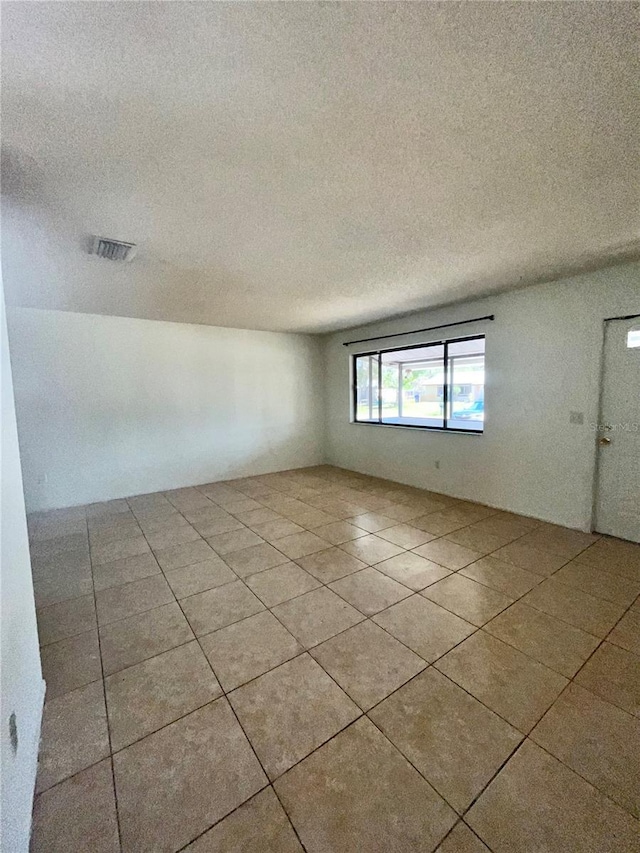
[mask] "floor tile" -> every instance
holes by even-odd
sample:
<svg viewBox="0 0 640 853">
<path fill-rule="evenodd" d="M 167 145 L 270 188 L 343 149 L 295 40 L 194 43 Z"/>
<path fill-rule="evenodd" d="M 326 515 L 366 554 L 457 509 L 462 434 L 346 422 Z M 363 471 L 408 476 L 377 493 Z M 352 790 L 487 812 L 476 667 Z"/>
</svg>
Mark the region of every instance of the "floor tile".
<svg viewBox="0 0 640 853">
<path fill-rule="evenodd" d="M 181 601 L 182 608 L 196 636 L 201 636 L 250 616 L 264 609 L 262 602 L 240 580 L 189 597 Z"/>
<path fill-rule="evenodd" d="M 211 516 L 193 522 L 193 526 L 202 537 L 210 537 L 232 531 L 244 529 L 244 525 L 237 519 L 230 515 L 224 517 L 218 516 L 217 517 Z"/>
<path fill-rule="evenodd" d="M 221 558 L 215 557 L 208 560 L 166 572 L 165 576 L 176 598 L 180 599 L 235 581 L 237 577 Z"/>
<path fill-rule="evenodd" d="M 169 516 L 143 518 L 139 519 L 138 523 L 144 534 L 168 533 L 171 531 L 188 531 L 192 532 L 194 528 L 190 524 L 185 517 L 176 511 L 175 513 Z M 172 542 L 170 541 L 166 543 L 165 547 L 172 544 L 181 544 L 178 542 Z M 149 542 L 155 547 L 164 547 L 161 545 Z M 192 535 L 190 539 L 196 539 Z M 190 541 L 189 537 L 186 541 Z"/>
<path fill-rule="evenodd" d="M 104 625 L 170 603 L 174 600 L 174 596 L 162 573 L 120 586 L 107 589 L 96 593 L 96 606 L 99 625 Z"/>
<path fill-rule="evenodd" d="M 283 516 L 272 509 L 264 507 L 248 512 L 242 513 L 237 516 L 238 520 L 247 526 L 252 528 L 259 524 L 283 520 Z"/>
<path fill-rule="evenodd" d="M 328 583 L 341 578 L 366 567 L 367 563 L 348 554 L 339 548 L 332 547 L 318 553 L 299 558 L 296 562 L 308 572 L 323 583 Z"/>
<path fill-rule="evenodd" d="M 473 524 L 469 528 L 470 530 L 487 532 L 502 537 L 505 544 L 518 539 L 526 533 L 532 531 L 532 524 L 530 519 L 524 520 L 520 517 L 507 517 L 507 514 L 496 513 Z M 538 526 L 535 521 L 533 526 Z"/>
<path fill-rule="evenodd" d="M 526 741 L 471 809 L 465 819 L 495 853 L 521 853 L 525 851 L 561 851 L 565 853 L 620 853 L 640 850 L 640 832 L 637 821 L 569 769 L 530 741 Z"/>
<path fill-rule="evenodd" d="M 481 626 L 507 607 L 512 603 L 513 599 L 493 589 L 487 587 L 459 574 L 454 574 L 426 588 L 421 594 L 475 625 Z"/>
<path fill-rule="evenodd" d="M 36 797 L 34 806 L 31 847 L 31 853 L 112 853 L 120 851 L 111 765 L 110 760 L 104 760 L 66 780 Z"/>
<path fill-rule="evenodd" d="M 199 533 L 190 525 L 170 526 L 151 532 L 145 532 L 146 539 L 154 550 L 160 550 L 176 546 L 193 541 L 199 541 L 201 538 Z"/>
<path fill-rule="evenodd" d="M 426 559 L 413 552 L 405 552 L 380 563 L 376 564 L 376 569 L 381 572 L 398 581 L 411 590 L 418 591 L 448 576 L 450 571 L 441 566 Z"/>
<path fill-rule="evenodd" d="M 40 559 L 52 558 L 56 556 L 75 552 L 86 554 L 88 553 L 88 542 L 87 531 L 83 530 L 82 532 L 58 537 L 54 537 L 41 540 L 36 540 L 31 543 L 31 553 L 33 558 Z"/>
<path fill-rule="evenodd" d="M 640 580 L 640 544 L 605 538 L 603 538 L 576 556 L 578 561 L 621 576 L 636 581 Z"/>
<path fill-rule="evenodd" d="M 640 656 L 640 609 L 630 609 L 617 624 L 607 638 L 608 642 L 625 649 L 639 656 Z"/>
<path fill-rule="evenodd" d="M 51 538 L 58 538 L 69 535 L 86 534 L 87 526 L 86 521 L 82 518 L 68 518 L 70 519 L 55 521 L 57 520 L 44 521 L 37 525 L 35 534 L 32 537 L 33 541 L 42 541 Z"/>
<path fill-rule="evenodd" d="M 624 611 L 624 606 L 599 599 L 579 590 L 561 583 L 554 578 L 549 578 L 523 597 L 522 602 L 594 635 L 603 638 L 621 617 Z"/>
<path fill-rule="evenodd" d="M 108 756 L 109 748 L 107 721 L 102 682 L 94 682 L 69 693 L 46 701 L 43 715 L 36 790 L 40 792 L 49 788 L 68 777 Z"/>
<path fill-rule="evenodd" d="M 174 603 L 104 626 L 100 630 L 100 639 L 104 672 L 108 675 L 192 640 L 194 636 L 178 604 Z"/>
<path fill-rule="evenodd" d="M 332 523 L 338 520 L 336 517 L 322 510 L 311 508 L 308 510 L 292 512 L 288 510 L 282 513 L 291 520 L 305 528 L 314 531 L 321 526 Z"/>
<path fill-rule="evenodd" d="M 460 574 L 474 580 L 500 592 L 514 599 L 518 598 L 542 582 L 541 577 L 511 564 L 491 557 L 484 557 L 460 570 Z"/>
<path fill-rule="evenodd" d="M 291 559 L 298 559 L 305 556 L 325 550 L 329 547 L 330 543 L 313 533 L 305 530 L 304 532 L 291 535 L 275 541 L 273 545 Z"/>
<path fill-rule="evenodd" d="M 400 523 L 377 532 L 378 537 L 404 548 L 408 549 L 415 548 L 428 542 L 435 537 L 431 534 L 405 523 Z"/>
<path fill-rule="evenodd" d="M 49 574 L 53 574 L 58 578 L 75 572 L 79 573 L 90 568 L 90 557 L 88 549 L 85 547 L 75 549 L 51 554 L 47 556 L 39 556 L 35 553 L 31 555 L 32 561 L 32 566 L 34 573 L 39 574 L 45 572 Z"/>
<path fill-rule="evenodd" d="M 93 567 L 93 578 L 96 592 L 131 582 L 160 573 L 161 570 L 153 554 L 149 552 L 141 555 L 125 558 Z"/>
<path fill-rule="evenodd" d="M 89 565 L 77 567 L 61 574 L 57 568 L 45 568 L 39 569 L 37 565 L 32 562 L 32 571 L 35 603 L 37 608 L 41 608 L 91 594 L 93 594 L 93 584 Z"/>
<path fill-rule="evenodd" d="M 468 525 L 470 521 L 451 514 L 448 510 L 444 510 L 428 513 L 412 520 L 412 525 L 432 534 L 437 537 L 445 535 Z"/>
<path fill-rule="evenodd" d="M 273 567 L 288 562 L 288 558 L 278 550 L 268 543 L 262 543 L 225 555 L 225 560 L 238 576 L 242 578 L 247 577 L 253 574 Z"/>
<path fill-rule="evenodd" d="M 339 521 L 322 525 L 314 529 L 314 532 L 323 539 L 334 545 L 339 545 L 367 535 L 366 531 L 347 521 Z"/>
<path fill-rule="evenodd" d="M 461 813 L 467 808 L 523 738 L 522 734 L 436 670 L 430 668 L 395 693 L 370 712 L 371 719 L 420 772 L 448 803 Z"/>
<path fill-rule="evenodd" d="M 491 853 L 484 843 L 462 822 L 460 821 L 437 849 L 435 853 Z"/>
<path fill-rule="evenodd" d="M 367 719 L 362 718 L 276 781 L 275 788 L 308 853 L 381 853 L 385 851 L 414 851 L 418 853 L 430 853 L 455 822 L 456 815 L 411 765 Z"/>
<path fill-rule="evenodd" d="M 389 517 L 383 514 L 374 512 L 371 512 L 358 515 L 350 519 L 351 523 L 371 533 L 375 533 L 386 528 L 394 527 L 395 523 L 395 519 Z"/>
<path fill-rule="evenodd" d="M 104 517 L 130 513 L 129 505 L 126 499 L 122 498 L 120 499 L 114 499 L 107 501 L 90 504 L 85 507 L 85 511 L 87 519 Z"/>
<path fill-rule="evenodd" d="M 411 590 L 371 566 L 330 584 L 331 589 L 363 613 L 370 616 L 411 595 Z"/>
<path fill-rule="evenodd" d="M 575 556 L 599 539 L 598 534 L 591 534 L 551 524 L 545 524 L 540 528 L 536 529 L 522 537 L 521 541 L 539 548 L 571 557 Z"/>
<path fill-rule="evenodd" d="M 103 545 L 99 545 L 91 548 L 91 561 L 94 566 L 137 555 L 147 553 L 150 551 L 149 545 L 144 537 L 141 536 L 107 543 Z"/>
<path fill-rule="evenodd" d="M 37 611 L 38 632 L 40 645 L 43 646 L 84 633 L 96 627 L 96 620 L 93 594 L 47 606 Z"/>
<path fill-rule="evenodd" d="M 414 507 L 404 504 L 396 503 L 384 508 L 384 515 L 402 524 L 420 516 L 424 514 L 424 509 L 421 507 Z"/>
<path fill-rule="evenodd" d="M 368 710 L 426 667 L 425 661 L 372 622 L 366 620 L 311 650 L 311 654 L 351 698 L 364 710 Z"/>
<path fill-rule="evenodd" d="M 292 561 L 250 576 L 245 581 L 247 585 L 267 607 L 271 607 L 317 588 L 322 584 Z"/>
<path fill-rule="evenodd" d="M 355 719 L 361 713 L 359 709 L 312 658 L 303 654 L 230 693 L 228 698 L 270 779 L 276 778 Z"/>
<path fill-rule="evenodd" d="M 273 611 L 276 616 L 285 626 L 307 649 L 324 641 L 363 620 L 363 615 L 329 589 L 323 587 L 273 607 Z"/>
<path fill-rule="evenodd" d="M 141 537 L 143 534 L 140 525 L 133 518 L 125 523 L 120 523 L 112 526 L 91 530 L 89 536 L 92 548 L 94 548 L 112 542 L 130 538 Z"/>
<path fill-rule="evenodd" d="M 322 511 L 336 519 L 342 520 L 349 519 L 366 511 L 363 506 L 339 499 L 327 498 L 322 497 L 318 502 L 317 511 Z M 290 517 L 296 517 L 297 514 L 292 515 L 289 510 L 282 511 Z"/>
<path fill-rule="evenodd" d="M 413 551 L 423 557 L 454 571 L 458 570 L 480 558 L 482 555 L 477 551 L 467 548 L 445 539 L 437 539 L 419 547 Z"/>
<path fill-rule="evenodd" d="M 573 683 L 568 686 L 530 735 L 532 739 L 636 817 L 640 817 L 640 720 Z"/>
<path fill-rule="evenodd" d="M 210 537 L 206 540 L 216 553 L 222 556 L 256 545 L 264 544 L 264 540 L 256 533 L 246 527 L 235 531 L 221 533 Z"/>
<path fill-rule="evenodd" d="M 506 511 L 499 511 L 490 517 L 497 523 L 507 522 L 531 529 L 542 526 L 544 522 L 534 517 L 521 515 L 514 512 Z"/>
<path fill-rule="evenodd" d="M 552 574 L 568 562 L 570 558 L 536 548 L 519 540 L 511 543 L 495 551 L 492 556 L 505 562 L 511 563 L 523 569 L 546 577 Z"/>
<path fill-rule="evenodd" d="M 122 841 L 122 853 L 167 853 L 178 850 L 264 787 L 266 778 L 226 700 L 222 697 L 116 754 L 113 759 Z"/>
<path fill-rule="evenodd" d="M 478 529 L 472 525 L 472 526 L 461 528 L 446 535 L 445 539 L 467 548 L 470 548 L 482 556 L 495 551 L 502 546 L 513 540 L 512 536 L 498 534 L 494 532 L 482 529 Z"/>
<path fill-rule="evenodd" d="M 105 682 L 108 714 L 112 745 L 114 752 L 126 746 L 216 698 L 222 691 L 198 643 L 194 641 L 161 654 L 108 677 Z"/>
<path fill-rule="evenodd" d="M 474 632 L 475 627 L 432 602 L 417 595 L 413 595 L 373 617 L 375 622 L 427 661 L 431 663 Z"/>
<path fill-rule="evenodd" d="M 605 642 L 596 651 L 576 677 L 576 681 L 582 686 L 640 718 L 640 658 L 626 650 Z"/>
<path fill-rule="evenodd" d="M 248 512 L 262 508 L 260 503 L 253 499 L 246 497 L 239 497 L 239 499 L 224 504 L 225 510 L 231 514 L 235 515 Z"/>
<path fill-rule="evenodd" d="M 481 631 L 470 637 L 435 664 L 438 669 L 522 732 L 528 732 L 557 697 L 567 683 L 567 679 L 502 642 Z"/>
<path fill-rule="evenodd" d="M 485 631 L 567 677 L 571 679 L 601 641 L 596 637 L 520 602 L 517 602 L 484 626 Z"/>
<path fill-rule="evenodd" d="M 640 581 L 633 581 L 611 573 L 604 572 L 600 569 L 574 561 L 564 566 L 554 575 L 554 579 L 594 596 L 627 607 L 631 604 L 640 592 Z"/>
<path fill-rule="evenodd" d="M 204 636 L 200 643 L 225 691 L 229 691 L 276 667 L 302 652 L 302 647 L 271 613 L 264 611 Z"/>
<path fill-rule="evenodd" d="M 277 540 L 298 533 L 304 532 L 304 528 L 286 519 L 279 520 L 256 525 L 252 528 L 263 540 L 272 544 Z"/>
<path fill-rule="evenodd" d="M 42 673 L 47 685 L 47 698 L 50 699 L 102 678 L 97 629 L 53 643 L 41 649 Z"/>
<path fill-rule="evenodd" d="M 106 514 L 102 516 L 91 517 L 87 518 L 87 524 L 89 535 L 114 528 L 122 527 L 126 528 L 134 524 L 139 524 L 139 521 L 129 509 L 125 512 L 113 514 Z"/>
<path fill-rule="evenodd" d="M 304 853 L 302 848 L 289 821 L 272 788 L 266 788 L 251 799 L 198 839 L 184 849 L 183 853 L 252 853 Z"/>
<path fill-rule="evenodd" d="M 168 571 L 201 562 L 216 557 L 215 553 L 212 549 L 204 540 L 200 540 L 178 545 L 165 549 L 155 551 L 155 555 L 161 567 L 164 571 Z"/>
<path fill-rule="evenodd" d="M 177 513 L 176 508 L 167 502 L 164 504 L 152 505 L 145 507 L 136 508 L 132 513 L 138 521 L 149 520 L 153 519 L 157 520 L 174 518 Z"/>
<path fill-rule="evenodd" d="M 371 534 L 364 537 L 343 544 L 339 547 L 347 553 L 369 565 L 372 565 L 402 553 L 405 550 L 399 546 Z"/>
<path fill-rule="evenodd" d="M 192 509 L 184 509 L 181 514 L 186 520 L 194 526 L 201 523 L 205 523 L 210 520 L 223 520 L 233 518 L 230 514 L 220 507 L 214 504 L 210 504 L 207 506 L 196 507 Z"/>
<path fill-rule="evenodd" d="M 129 506 L 134 512 L 142 512 L 155 509 L 161 507 L 166 507 L 171 506 L 170 502 L 160 493 L 153 493 L 151 494 L 139 495 L 130 497 L 126 499 Z"/>
</svg>

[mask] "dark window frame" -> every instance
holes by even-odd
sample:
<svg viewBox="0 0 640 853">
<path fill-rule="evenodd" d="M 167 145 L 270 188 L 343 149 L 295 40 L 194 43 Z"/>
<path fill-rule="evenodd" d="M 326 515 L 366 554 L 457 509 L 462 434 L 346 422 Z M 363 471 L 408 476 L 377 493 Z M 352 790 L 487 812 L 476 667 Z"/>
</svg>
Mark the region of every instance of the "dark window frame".
<svg viewBox="0 0 640 853">
<path fill-rule="evenodd" d="M 419 344 L 406 345 L 351 354 L 352 398 L 352 424 L 409 429 L 417 429 L 431 431 L 459 433 L 470 435 L 482 435 L 484 431 L 484 420 L 480 429 L 449 427 L 446 422 L 454 418 L 447 418 L 449 387 L 449 345 L 463 341 L 484 340 L 486 345 L 486 334 L 480 334 L 440 340 L 423 342 Z M 433 426 L 418 424 L 409 424 L 385 423 L 382 419 L 382 396 L 381 391 L 382 355 L 391 352 L 404 351 L 414 349 L 422 349 L 431 346 L 444 346 L 443 361 L 443 426 Z M 378 420 L 359 420 L 357 416 L 357 395 L 358 391 L 357 374 L 357 358 L 377 356 L 378 360 Z"/>
</svg>

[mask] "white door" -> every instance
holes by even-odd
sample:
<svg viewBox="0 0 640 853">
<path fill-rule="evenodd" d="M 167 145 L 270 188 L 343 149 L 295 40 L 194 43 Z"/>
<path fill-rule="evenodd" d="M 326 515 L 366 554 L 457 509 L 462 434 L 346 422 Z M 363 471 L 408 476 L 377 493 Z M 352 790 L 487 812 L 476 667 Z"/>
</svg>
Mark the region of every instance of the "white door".
<svg viewBox="0 0 640 853">
<path fill-rule="evenodd" d="M 640 316 L 632 319 L 610 320 L 605 323 L 604 363 L 600 418 L 596 435 L 598 444 L 598 471 L 596 517 L 596 531 L 640 543 Z"/>
</svg>

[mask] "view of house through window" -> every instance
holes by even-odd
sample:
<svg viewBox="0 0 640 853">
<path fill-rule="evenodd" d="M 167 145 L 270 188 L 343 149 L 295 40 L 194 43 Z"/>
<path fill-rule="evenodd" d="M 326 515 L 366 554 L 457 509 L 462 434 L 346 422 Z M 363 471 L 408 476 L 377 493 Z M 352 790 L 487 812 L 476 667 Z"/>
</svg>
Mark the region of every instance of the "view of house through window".
<svg viewBox="0 0 640 853">
<path fill-rule="evenodd" d="M 431 344 L 386 350 L 354 356 L 354 389 L 355 421 L 453 430 L 482 431 L 484 420 L 484 366 L 485 336 L 474 337 Z"/>
</svg>

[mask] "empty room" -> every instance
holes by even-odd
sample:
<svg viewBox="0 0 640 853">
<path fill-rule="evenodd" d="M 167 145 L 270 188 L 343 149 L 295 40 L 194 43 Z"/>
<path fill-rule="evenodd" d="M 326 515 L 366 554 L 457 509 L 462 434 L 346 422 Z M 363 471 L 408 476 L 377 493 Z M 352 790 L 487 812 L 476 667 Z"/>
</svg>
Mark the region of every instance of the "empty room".
<svg viewBox="0 0 640 853">
<path fill-rule="evenodd" d="M 1 852 L 19 853 L 640 853 L 640 5 L 626 2 L 109 2 L 1 2 L 2 262 Z"/>
</svg>

